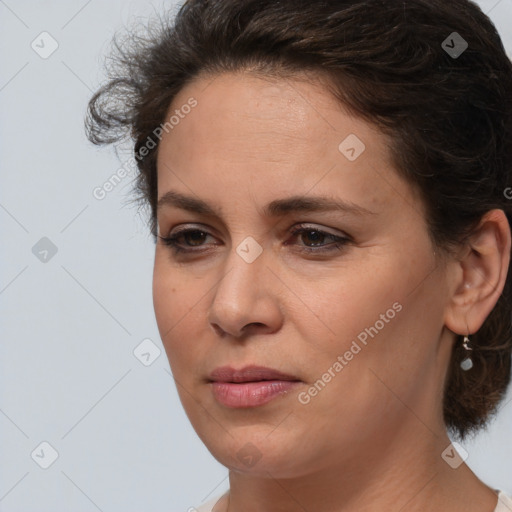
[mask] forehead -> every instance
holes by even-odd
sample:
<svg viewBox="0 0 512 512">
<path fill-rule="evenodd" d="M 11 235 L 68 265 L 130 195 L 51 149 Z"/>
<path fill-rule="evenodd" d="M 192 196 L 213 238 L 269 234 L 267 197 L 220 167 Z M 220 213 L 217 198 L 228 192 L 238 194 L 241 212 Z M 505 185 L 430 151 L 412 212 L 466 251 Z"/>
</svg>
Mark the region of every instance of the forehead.
<svg viewBox="0 0 512 512">
<path fill-rule="evenodd" d="M 310 141 L 316 145 L 326 139 L 327 132 L 339 132 L 338 137 L 351 130 L 367 140 L 385 137 L 372 126 L 355 116 L 351 116 L 344 107 L 329 91 L 320 78 L 315 80 L 310 77 L 301 76 L 294 78 L 264 77 L 247 72 L 239 72 L 200 77 L 183 88 L 171 104 L 167 117 L 177 111 L 193 97 L 197 100 L 197 105 L 189 115 L 190 121 L 184 124 L 179 131 L 176 126 L 173 132 L 185 132 L 188 126 L 193 126 L 196 136 L 207 135 L 211 137 L 229 135 L 229 140 L 234 140 L 251 134 L 255 140 L 267 138 L 275 142 L 288 139 L 290 143 L 301 141 L 305 142 Z M 385 141 L 371 140 L 375 150 Z M 201 118 L 198 124 L 193 121 L 199 117 Z M 210 131 L 214 126 L 214 133 Z"/>
<path fill-rule="evenodd" d="M 338 190 L 373 204 L 389 201 L 393 195 L 408 193 L 398 190 L 408 184 L 392 182 L 401 180 L 391 166 L 389 139 L 371 124 L 349 113 L 321 82 L 316 83 L 285 78 L 263 78 L 246 73 L 226 73 L 221 75 L 204 76 L 192 82 L 180 91 L 169 108 L 167 118 L 179 116 L 179 123 L 163 135 L 159 148 L 157 162 L 159 198 L 169 187 L 213 196 L 227 189 L 234 195 L 237 189 L 249 191 L 249 183 L 256 196 L 259 185 L 279 196 L 294 194 L 303 196 L 310 190 L 324 194 Z M 192 109 L 182 107 L 192 100 L 196 103 Z M 395 175 L 383 177 L 390 172 Z"/>
<path fill-rule="evenodd" d="M 253 156 L 259 161 L 262 157 L 279 159 L 310 160 L 324 155 L 334 160 L 341 156 L 339 144 L 350 135 L 355 136 L 360 140 L 359 151 L 364 145 L 366 154 L 370 152 L 378 156 L 381 161 L 388 160 L 387 138 L 372 125 L 357 117 L 350 115 L 341 104 L 320 81 L 285 78 L 265 78 L 249 73 L 240 72 L 201 77 L 186 85 L 174 99 L 169 108 L 165 119 L 173 121 L 169 130 L 164 131 L 159 151 L 161 156 L 177 161 L 182 157 L 190 161 L 198 157 L 229 157 L 234 158 L 238 155 L 245 159 Z M 191 102 L 196 103 L 193 108 L 188 107 Z"/>
</svg>

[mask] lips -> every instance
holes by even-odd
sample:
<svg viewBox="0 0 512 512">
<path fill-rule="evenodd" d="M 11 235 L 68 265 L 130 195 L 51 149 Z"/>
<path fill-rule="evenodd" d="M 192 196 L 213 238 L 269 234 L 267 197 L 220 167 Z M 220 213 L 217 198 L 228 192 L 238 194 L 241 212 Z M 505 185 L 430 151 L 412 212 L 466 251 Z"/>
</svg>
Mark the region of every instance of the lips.
<svg viewBox="0 0 512 512">
<path fill-rule="evenodd" d="M 301 381 L 296 377 L 272 368 L 252 365 L 238 370 L 228 366 L 220 367 L 214 370 L 210 375 L 209 385 L 215 398 L 220 405 L 233 409 L 257 407 L 265 405 L 280 396 L 283 397 L 292 390 L 301 385 Z"/>
<path fill-rule="evenodd" d="M 287 374 L 272 368 L 253 365 L 237 370 L 228 366 L 216 368 L 209 376 L 210 381 L 216 382 L 235 383 L 270 381 L 299 381 L 298 377 Z"/>
</svg>

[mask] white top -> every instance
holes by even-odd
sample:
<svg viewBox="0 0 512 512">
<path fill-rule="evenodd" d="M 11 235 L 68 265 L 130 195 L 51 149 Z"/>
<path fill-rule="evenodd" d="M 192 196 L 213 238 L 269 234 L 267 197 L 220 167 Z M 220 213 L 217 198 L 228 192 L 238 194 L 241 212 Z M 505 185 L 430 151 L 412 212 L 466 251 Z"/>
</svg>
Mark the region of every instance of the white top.
<svg viewBox="0 0 512 512">
<path fill-rule="evenodd" d="M 498 502 L 494 512 L 512 512 L 512 498 L 506 494 L 502 491 L 496 491 L 498 494 Z M 222 494 L 215 497 L 204 503 L 200 506 L 195 508 L 188 509 L 189 512 L 212 512 L 215 505 L 221 498 L 229 492 L 229 490 Z"/>
</svg>

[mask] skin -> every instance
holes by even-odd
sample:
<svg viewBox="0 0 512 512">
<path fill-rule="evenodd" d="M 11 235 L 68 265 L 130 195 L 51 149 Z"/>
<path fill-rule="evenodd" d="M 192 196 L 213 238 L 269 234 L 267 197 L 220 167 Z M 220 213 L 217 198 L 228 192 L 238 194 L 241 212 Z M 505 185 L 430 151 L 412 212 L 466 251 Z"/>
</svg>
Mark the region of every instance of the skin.
<svg viewBox="0 0 512 512">
<path fill-rule="evenodd" d="M 360 512 L 386 510 L 492 512 L 497 502 L 496 494 L 479 480 L 464 463 L 454 470 L 440 456 L 450 443 L 442 418 L 442 392 L 455 334 L 476 333 L 495 304 L 504 287 L 509 262 L 510 232 L 504 212 L 495 209 L 484 216 L 469 245 L 454 256 L 444 255 L 429 239 L 423 205 L 414 189 L 393 170 L 386 138 L 374 127 L 344 110 L 320 82 L 280 78 L 264 79 L 248 72 L 203 76 L 188 84 L 170 105 L 169 114 L 194 97 L 198 105 L 162 138 L 158 152 L 158 198 L 172 190 L 201 199 L 222 212 L 219 217 L 191 212 L 166 204 L 157 211 L 159 234 L 164 237 L 188 226 L 208 233 L 180 238 L 181 246 L 198 252 L 186 256 L 158 241 L 155 254 L 153 293 L 156 319 L 183 407 L 195 431 L 215 458 L 229 469 L 230 493 L 216 504 L 215 512 L 339 511 Z M 296 376 L 301 382 L 298 388 L 260 407 L 233 409 L 216 402 L 207 375 L 218 366 L 230 365 L 238 369 L 250 364 L 265 365 Z M 266 218 L 261 210 L 268 202 L 293 196 L 327 196 L 348 201 L 374 212 L 366 215 L 338 212 L 290 212 L 278 217 Z M 347 351 L 360 332 L 375 324 L 397 302 L 402 308 L 307 405 L 299 402 L 297 393 L 306 391 Z M 350 134 L 355 134 L 367 147 L 355 161 L 349 161 L 337 147 Z M 314 233 L 291 235 L 291 227 L 306 223 L 308 227 L 351 239 L 337 249 L 329 236 L 314 238 Z M 248 235 L 256 240 L 263 252 L 250 264 L 235 251 Z M 249 441 L 261 458 L 249 467 L 237 454 Z M 308 247 L 318 248 L 316 255 L 302 251 Z M 335 247 L 322 252 L 318 247 Z"/>
</svg>

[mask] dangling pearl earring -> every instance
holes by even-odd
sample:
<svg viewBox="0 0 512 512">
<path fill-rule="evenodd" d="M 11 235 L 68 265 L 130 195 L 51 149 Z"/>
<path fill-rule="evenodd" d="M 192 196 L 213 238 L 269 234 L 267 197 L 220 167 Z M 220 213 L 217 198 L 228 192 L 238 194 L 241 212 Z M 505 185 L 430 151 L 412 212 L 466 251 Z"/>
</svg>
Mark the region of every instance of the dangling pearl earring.
<svg viewBox="0 0 512 512">
<path fill-rule="evenodd" d="M 469 356 L 469 352 L 473 350 L 469 345 L 470 341 L 468 337 L 469 336 L 464 336 L 463 345 L 463 346 L 466 351 L 466 357 L 460 364 L 461 367 L 463 371 L 467 371 L 471 369 L 473 367 L 473 363 L 471 358 Z"/>
</svg>

